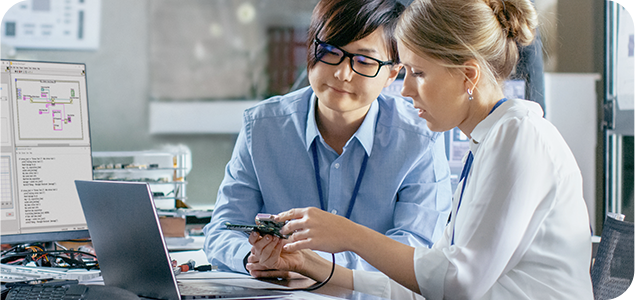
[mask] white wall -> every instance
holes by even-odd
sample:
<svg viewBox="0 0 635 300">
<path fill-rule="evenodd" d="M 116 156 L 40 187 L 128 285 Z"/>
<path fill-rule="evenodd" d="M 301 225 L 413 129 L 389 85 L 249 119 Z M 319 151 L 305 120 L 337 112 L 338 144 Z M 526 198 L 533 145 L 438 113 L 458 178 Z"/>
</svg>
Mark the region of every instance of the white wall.
<svg viewBox="0 0 635 300">
<path fill-rule="evenodd" d="M 597 134 L 598 128 L 597 123 L 597 110 L 596 83 L 600 78 L 600 74 L 586 73 L 545 73 L 545 109 L 546 119 L 556 126 L 574 154 L 582 174 L 584 187 L 584 197 L 587 205 L 592 226 L 595 230 L 596 190 L 596 167 L 600 165 L 596 163 Z"/>
<path fill-rule="evenodd" d="M 95 51 L 37 50 L 18 49 L 12 52 L 6 47 L 2 47 L 1 57 L 5 59 L 81 62 L 86 64 L 90 122 L 93 151 L 127 151 L 156 149 L 166 144 L 186 144 L 192 152 L 193 167 L 187 179 L 188 203 L 197 206 L 211 206 L 215 202 L 217 190 L 223 177 L 224 168 L 231 155 L 236 135 L 227 134 L 205 135 L 151 135 L 149 131 L 150 74 L 149 65 L 149 4 L 151 0 L 103 0 L 101 4 L 101 25 L 100 48 Z"/>
</svg>

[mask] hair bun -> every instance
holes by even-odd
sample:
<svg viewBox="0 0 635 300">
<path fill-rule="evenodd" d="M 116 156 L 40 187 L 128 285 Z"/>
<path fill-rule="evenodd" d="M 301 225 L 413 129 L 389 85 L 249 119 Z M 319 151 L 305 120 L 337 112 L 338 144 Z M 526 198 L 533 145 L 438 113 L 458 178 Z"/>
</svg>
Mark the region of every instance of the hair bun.
<svg viewBox="0 0 635 300">
<path fill-rule="evenodd" d="M 535 36 L 535 30 L 537 26 L 537 15 L 530 0 L 489 0 L 488 3 L 497 19 L 501 25 L 503 30 L 507 33 L 507 37 L 512 39 L 521 45 L 527 45 L 531 43 Z"/>
</svg>

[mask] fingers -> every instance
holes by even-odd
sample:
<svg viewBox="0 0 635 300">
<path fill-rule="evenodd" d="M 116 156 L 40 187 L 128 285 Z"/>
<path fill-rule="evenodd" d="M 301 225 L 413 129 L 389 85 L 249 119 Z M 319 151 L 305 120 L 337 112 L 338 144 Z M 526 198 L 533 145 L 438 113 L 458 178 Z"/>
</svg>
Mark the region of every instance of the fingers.
<svg viewBox="0 0 635 300">
<path fill-rule="evenodd" d="M 253 245 L 262 237 L 259 234 L 253 231 L 252 231 L 249 236 L 249 238 L 248 240 L 251 245 Z"/>
<path fill-rule="evenodd" d="M 304 211 L 306 211 L 306 209 L 300 208 L 295 208 L 281 213 L 280 213 L 276 216 L 275 217 L 275 221 L 278 222 L 283 222 L 288 221 L 294 219 L 300 218 L 304 215 Z"/>
<path fill-rule="evenodd" d="M 289 220 L 281 230 L 281 234 L 287 235 L 303 230 L 311 226 L 311 224 L 315 224 L 315 220 L 312 218 L 317 214 L 319 214 L 324 211 L 313 207 L 308 208 L 298 209 L 293 209 L 289 211 Z"/>
<path fill-rule="evenodd" d="M 312 240 L 308 239 L 310 240 L 301 240 L 285 244 L 282 248 L 284 251 L 291 252 L 306 249 L 320 250 L 319 247 L 315 247 L 312 242 Z"/>
<path fill-rule="evenodd" d="M 280 256 L 280 252 L 282 251 L 282 245 L 279 245 L 279 237 L 272 237 L 269 235 L 265 237 L 265 240 L 270 241 L 269 244 L 262 249 L 260 253 L 260 263 L 270 268 L 277 268 L 278 260 Z"/>
<path fill-rule="evenodd" d="M 269 269 L 278 268 L 279 260 L 282 249 L 283 244 L 280 240 L 280 238 L 269 235 L 265 235 L 252 244 L 252 248 L 251 250 L 252 254 L 248 258 L 248 262 L 261 264 L 262 265 Z"/>
</svg>

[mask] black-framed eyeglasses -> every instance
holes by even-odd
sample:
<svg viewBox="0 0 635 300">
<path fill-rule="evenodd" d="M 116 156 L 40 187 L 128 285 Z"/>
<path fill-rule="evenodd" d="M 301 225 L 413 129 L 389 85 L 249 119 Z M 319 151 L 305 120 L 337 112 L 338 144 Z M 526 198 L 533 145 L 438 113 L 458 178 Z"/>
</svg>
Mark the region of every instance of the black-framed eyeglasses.
<svg viewBox="0 0 635 300">
<path fill-rule="evenodd" d="M 329 65 L 338 65 L 347 57 L 349 57 L 351 69 L 358 74 L 367 77 L 376 77 L 383 65 L 392 65 L 395 63 L 391 61 L 382 61 L 372 57 L 360 54 L 356 54 L 350 53 L 336 46 L 328 44 L 316 38 L 314 39 L 315 49 L 315 57 L 322 62 Z"/>
</svg>

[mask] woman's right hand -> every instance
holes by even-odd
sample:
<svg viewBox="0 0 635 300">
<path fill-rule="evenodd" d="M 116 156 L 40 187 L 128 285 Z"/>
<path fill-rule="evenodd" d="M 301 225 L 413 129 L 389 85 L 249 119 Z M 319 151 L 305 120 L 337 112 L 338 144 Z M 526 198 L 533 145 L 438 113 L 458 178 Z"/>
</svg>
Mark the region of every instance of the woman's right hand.
<svg viewBox="0 0 635 300">
<path fill-rule="evenodd" d="M 346 218 L 330 213 L 314 207 L 297 208 L 286 211 L 279 214 L 275 217 L 275 222 L 288 222 L 281 230 L 281 234 L 291 234 L 284 247 L 283 251 L 295 251 L 303 249 L 309 249 L 322 251 L 332 253 L 336 253 L 346 251 L 354 251 L 355 240 L 359 235 L 360 226 Z"/>
</svg>

